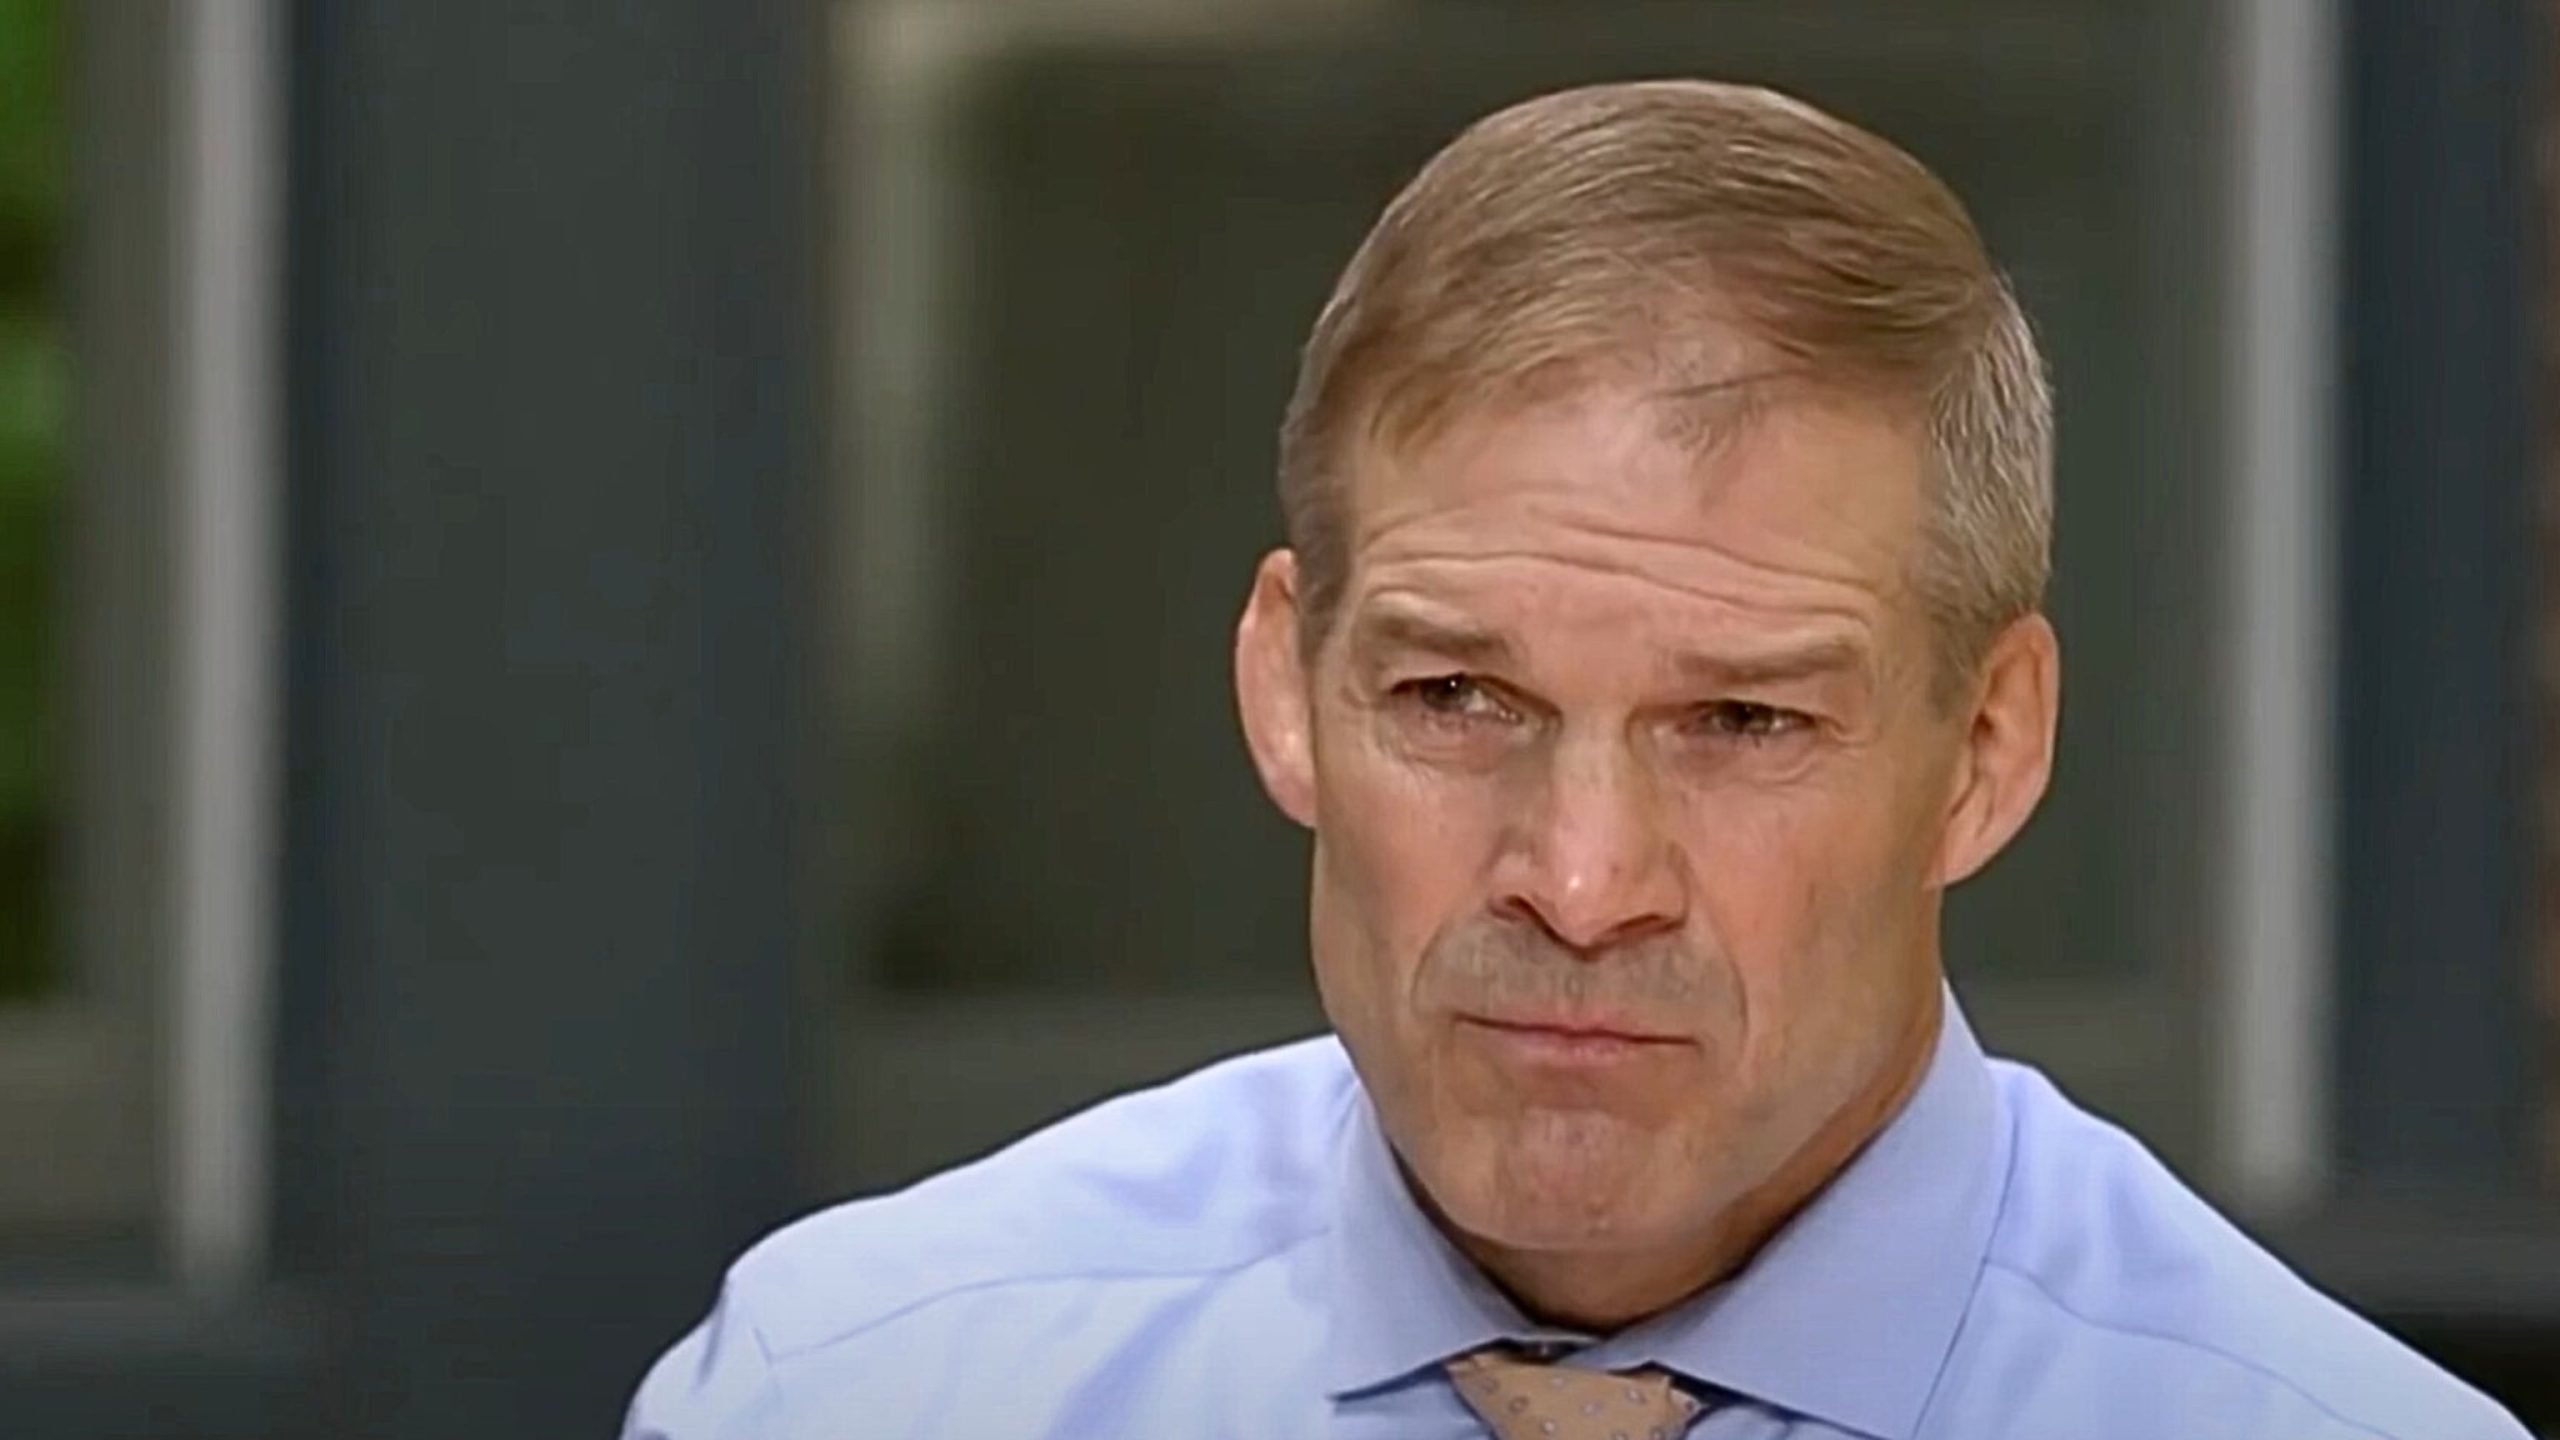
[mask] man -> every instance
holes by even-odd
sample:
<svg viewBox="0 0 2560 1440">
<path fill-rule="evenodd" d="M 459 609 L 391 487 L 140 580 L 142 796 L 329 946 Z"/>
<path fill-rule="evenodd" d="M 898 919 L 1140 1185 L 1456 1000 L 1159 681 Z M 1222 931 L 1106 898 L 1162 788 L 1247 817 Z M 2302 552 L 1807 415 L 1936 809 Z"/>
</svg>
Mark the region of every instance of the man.
<svg viewBox="0 0 2560 1440">
<path fill-rule="evenodd" d="M 2077 1110 L 2034 1072 L 1985 1059 L 1943 984 L 1938 939 L 1941 893 L 1992 860 L 2044 790 L 2057 721 L 2057 640 L 2040 611 L 2050 532 L 2050 400 L 2029 329 L 1956 198 L 1901 150 L 1797 102 L 1753 88 L 1654 82 L 1547 95 L 1485 119 L 1452 143 L 1390 204 L 1317 321 L 1283 431 L 1280 486 L 1291 546 L 1261 563 L 1237 632 L 1235 678 L 1248 746 L 1270 796 L 1313 835 L 1311 945 L 1336 1037 L 1242 1058 L 1096 1109 L 913 1190 L 803 1220 L 738 1263 L 714 1314 L 642 1383 L 627 1434 L 681 1440 L 1447 1437 L 1880 1437 L 1884 1440 L 2505 1440 L 2523 1433 L 2499 1409 L 2300 1282 L 2192 1196 L 2131 1139 Z"/>
</svg>

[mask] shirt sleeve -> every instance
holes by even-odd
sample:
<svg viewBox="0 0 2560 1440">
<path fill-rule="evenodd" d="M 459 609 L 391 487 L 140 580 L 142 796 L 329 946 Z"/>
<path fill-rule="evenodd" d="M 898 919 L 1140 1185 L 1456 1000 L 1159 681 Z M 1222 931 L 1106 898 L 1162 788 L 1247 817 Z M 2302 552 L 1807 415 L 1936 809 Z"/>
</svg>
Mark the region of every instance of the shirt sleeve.
<svg viewBox="0 0 2560 1440">
<path fill-rule="evenodd" d="M 733 1287 L 725 1290 L 709 1317 L 658 1360 L 640 1384 L 625 1419 L 622 1440 L 785 1440 L 778 1387 L 761 1336 Z"/>
</svg>

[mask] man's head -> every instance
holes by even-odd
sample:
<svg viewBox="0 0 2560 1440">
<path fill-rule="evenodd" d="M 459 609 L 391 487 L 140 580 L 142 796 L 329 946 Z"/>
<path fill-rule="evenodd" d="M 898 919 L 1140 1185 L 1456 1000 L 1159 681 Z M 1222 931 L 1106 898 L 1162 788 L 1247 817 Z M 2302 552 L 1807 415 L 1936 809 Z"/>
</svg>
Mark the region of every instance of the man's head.
<svg viewBox="0 0 2560 1440">
<path fill-rule="evenodd" d="M 1612 1322 L 1710 1279 L 1732 1243 L 1827 1175 L 1900 1098 L 1936 1034 L 1938 896 L 2007 843 L 2043 791 L 2055 719 L 2056 655 L 2040 606 L 2050 531 L 2050 404 L 2029 330 L 1955 197 L 1902 151 L 1799 103 L 1746 87 L 1665 83 L 1600 87 L 1536 99 L 1479 122 L 1441 153 L 1392 204 L 1352 261 L 1314 330 L 1282 436 L 1281 487 L 1292 547 L 1265 559 L 1238 634 L 1238 689 L 1254 757 L 1276 802 L 1316 833 L 1311 936 L 1322 998 L 1420 1191 L 1474 1252 L 1550 1311 Z M 1595 1277 L 1559 1293 L 1542 1273 Z"/>
</svg>

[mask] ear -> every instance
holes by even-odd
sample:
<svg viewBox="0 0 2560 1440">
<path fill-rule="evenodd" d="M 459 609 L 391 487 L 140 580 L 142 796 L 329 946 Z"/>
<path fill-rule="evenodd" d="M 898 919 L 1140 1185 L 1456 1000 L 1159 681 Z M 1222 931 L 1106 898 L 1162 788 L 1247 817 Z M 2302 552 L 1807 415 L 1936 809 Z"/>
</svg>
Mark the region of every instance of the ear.
<svg viewBox="0 0 2560 1440">
<path fill-rule="evenodd" d="M 2047 789 L 2058 728 L 2059 682 L 2058 640 L 2044 616 L 2030 615 L 2012 623 L 1997 639 L 1986 657 L 1980 688 L 1966 726 L 1937 868 L 1938 884 L 1948 887 L 1976 873 L 2001 851 L 2025 824 Z"/>
<path fill-rule="evenodd" d="M 1234 669 L 1237 698 L 1246 741 L 1267 794 L 1287 816 L 1302 826 L 1313 828 L 1317 812 L 1309 679 L 1301 654 L 1295 554 L 1284 549 L 1271 552 L 1259 565 L 1236 634 Z"/>
</svg>

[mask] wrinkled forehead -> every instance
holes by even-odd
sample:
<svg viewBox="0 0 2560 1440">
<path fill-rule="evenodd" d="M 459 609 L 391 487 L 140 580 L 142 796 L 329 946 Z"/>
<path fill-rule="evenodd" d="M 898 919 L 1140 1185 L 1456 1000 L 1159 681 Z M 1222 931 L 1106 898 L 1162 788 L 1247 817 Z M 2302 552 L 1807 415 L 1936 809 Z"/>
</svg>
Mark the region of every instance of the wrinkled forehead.
<svg viewBox="0 0 2560 1440">
<path fill-rule="evenodd" d="M 1675 393 L 1629 385 L 1583 387 L 1515 408 L 1468 413 L 1407 454 L 1375 449 L 1350 470 L 1348 608 L 1354 614 L 1396 600 L 1502 613 L 1518 624 L 1563 633 L 1588 630 L 1591 616 L 1649 635 L 1703 632 L 1700 638 L 1748 647 L 1784 635 L 1849 633 L 1881 649 L 1906 646 L 1904 613 L 1918 608 L 1911 572 L 1919 546 L 1924 446 L 1919 428 L 1897 413 L 1786 381 L 1756 379 Z"/>
<path fill-rule="evenodd" d="M 1392 561 L 1418 551 L 1620 542 L 1629 553 L 1688 550 L 1717 555 L 1734 564 L 1793 567 L 1886 591 L 1905 587 L 1922 538 L 1928 450 L 1925 427 L 1908 408 L 1814 383 L 1784 370 L 1669 386 L 1623 382 L 1579 385 L 1497 408 L 1481 407 L 1458 414 L 1419 443 L 1400 448 L 1374 442 L 1345 469 L 1354 564 Z"/>
</svg>

